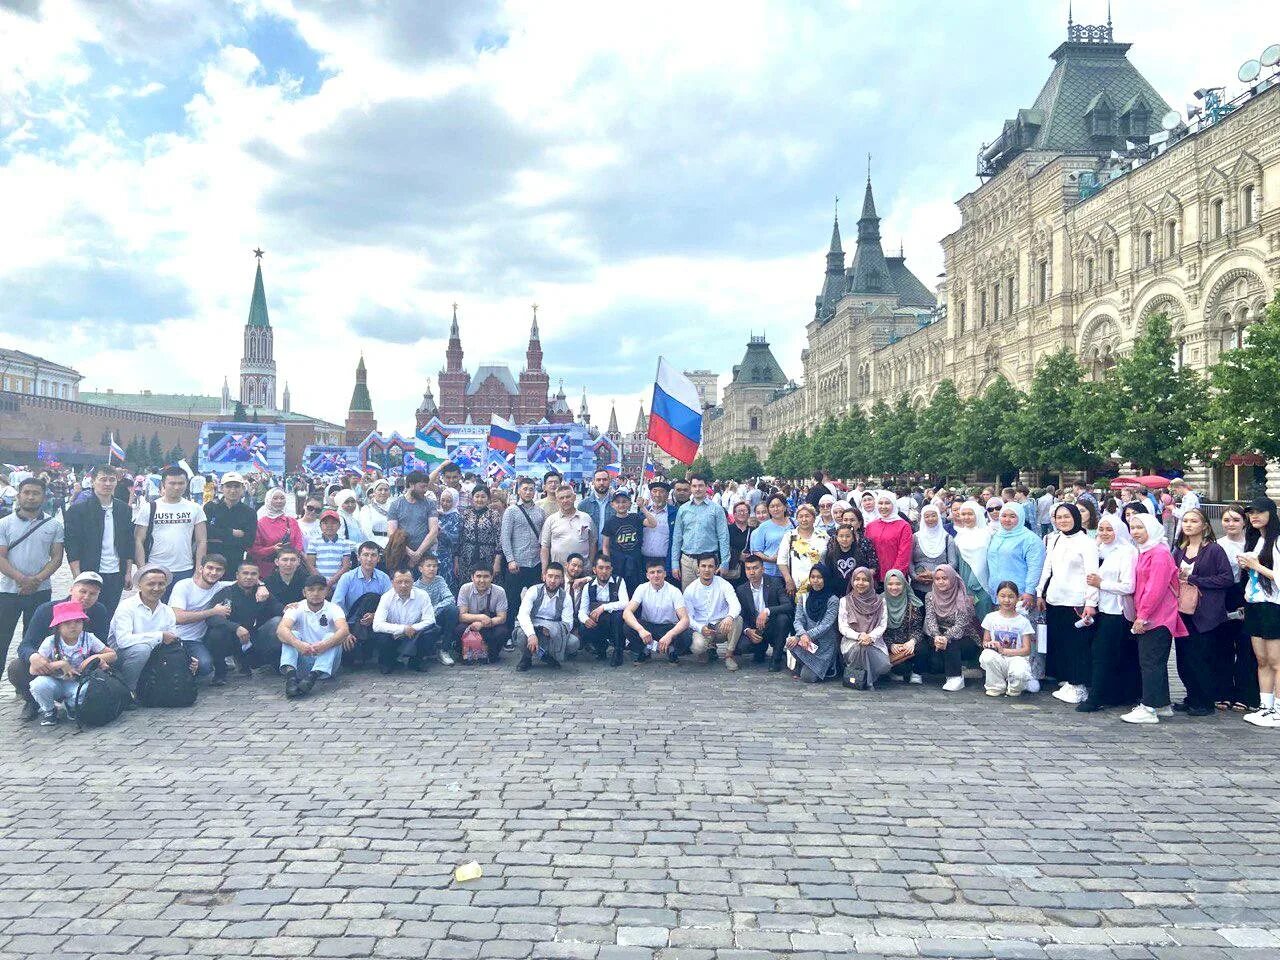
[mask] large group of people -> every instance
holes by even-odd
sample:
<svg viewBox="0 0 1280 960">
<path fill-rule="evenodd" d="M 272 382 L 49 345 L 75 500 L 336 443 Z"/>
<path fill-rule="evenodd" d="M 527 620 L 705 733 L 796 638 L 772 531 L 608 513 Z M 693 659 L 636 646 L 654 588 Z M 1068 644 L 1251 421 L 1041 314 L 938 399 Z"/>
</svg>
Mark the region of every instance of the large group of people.
<svg viewBox="0 0 1280 960">
<path fill-rule="evenodd" d="M 864 692 L 894 681 L 920 685 L 935 677 L 952 694 L 978 676 L 988 697 L 1018 697 L 1051 687 L 1053 697 L 1084 713 L 1119 708 L 1125 723 L 1155 724 L 1179 711 L 1192 718 L 1232 710 L 1257 727 L 1280 728 L 1275 699 L 1280 679 L 1280 523 L 1275 502 L 1264 497 L 1220 510 L 1220 532 L 1184 480 L 1162 496 L 1131 485 L 1098 492 L 1081 480 L 1068 489 L 886 489 L 816 476 L 803 486 L 761 480 L 712 484 L 705 477 L 639 482 L 598 470 L 577 488 L 554 471 L 493 489 L 449 464 L 397 478 L 297 479 L 287 485 L 227 472 L 212 490 L 175 466 L 131 485 L 109 466 L 94 469 L 74 501 L 50 512 L 48 481 L 32 474 L 18 480 L 10 514 L 0 519 L 0 655 L 22 622 L 21 642 L 6 674 L 23 702 L 23 717 L 51 724 L 76 709 L 74 680 L 95 667 L 114 670 L 132 691 L 157 648 L 179 645 L 196 680 L 216 687 L 257 672 L 278 676 L 291 700 L 349 670 L 412 671 L 515 660 L 515 670 L 558 669 L 575 656 L 608 663 L 721 662 L 732 672 L 749 662 L 812 684 L 834 681 Z M 68 596 L 53 598 L 50 581 L 66 559 L 73 580 Z M 1186 697 L 1171 703 L 1168 667 L 1171 651 Z"/>
</svg>

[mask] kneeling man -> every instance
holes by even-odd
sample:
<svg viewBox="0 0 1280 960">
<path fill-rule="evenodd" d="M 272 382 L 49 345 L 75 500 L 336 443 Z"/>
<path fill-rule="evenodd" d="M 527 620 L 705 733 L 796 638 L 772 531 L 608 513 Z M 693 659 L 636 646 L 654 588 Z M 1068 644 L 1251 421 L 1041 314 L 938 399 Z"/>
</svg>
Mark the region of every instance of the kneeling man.
<svg viewBox="0 0 1280 960">
<path fill-rule="evenodd" d="M 542 585 L 525 588 L 513 635 L 514 641 L 523 651 L 517 670 L 523 672 L 530 668 L 535 652 L 551 669 L 558 669 L 568 651 L 573 623 L 573 609 L 568 590 L 564 584 L 564 568 L 560 563 L 552 561 L 544 567 Z"/>
</svg>

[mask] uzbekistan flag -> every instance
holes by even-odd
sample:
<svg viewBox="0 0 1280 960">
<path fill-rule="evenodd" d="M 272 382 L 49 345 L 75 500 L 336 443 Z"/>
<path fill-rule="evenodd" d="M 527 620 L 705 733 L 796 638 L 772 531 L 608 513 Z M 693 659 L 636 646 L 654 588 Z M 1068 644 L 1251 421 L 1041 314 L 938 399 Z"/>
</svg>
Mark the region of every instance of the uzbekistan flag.
<svg viewBox="0 0 1280 960">
<path fill-rule="evenodd" d="M 492 415 L 488 438 L 488 447 L 511 456 L 515 456 L 520 437 L 519 432 L 511 421 L 496 415 Z"/>
<path fill-rule="evenodd" d="M 657 377 L 654 387 L 647 437 L 667 454 L 688 466 L 696 457 L 701 439 L 701 402 L 696 388 L 688 378 L 660 358 Z"/>
<path fill-rule="evenodd" d="M 115 441 L 113 433 L 109 437 L 110 459 L 118 459 L 123 463 L 126 458 L 125 450 Z"/>
</svg>

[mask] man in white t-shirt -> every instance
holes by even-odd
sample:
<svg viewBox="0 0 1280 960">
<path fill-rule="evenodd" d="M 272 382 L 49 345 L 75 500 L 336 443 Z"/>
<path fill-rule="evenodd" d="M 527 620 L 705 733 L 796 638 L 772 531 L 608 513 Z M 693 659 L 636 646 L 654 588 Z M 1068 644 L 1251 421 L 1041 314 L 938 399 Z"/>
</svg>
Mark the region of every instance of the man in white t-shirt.
<svg viewBox="0 0 1280 960">
<path fill-rule="evenodd" d="M 742 629 L 741 604 L 728 581 L 717 575 L 718 560 L 716 554 L 703 554 L 697 561 L 698 578 L 684 590 L 684 599 L 692 632 L 692 652 L 699 657 L 705 654 L 708 660 L 715 659 L 717 641 L 723 639 L 727 641 L 726 665 L 731 672 L 738 669 L 734 654 Z"/>
<path fill-rule="evenodd" d="M 1198 496 L 1191 488 L 1185 479 L 1177 478 L 1170 483 L 1169 490 L 1175 501 L 1172 512 L 1176 522 L 1176 531 L 1180 536 L 1182 516 L 1189 510 L 1200 508 L 1200 500 Z"/>
<path fill-rule="evenodd" d="M 356 641 L 351 637 L 342 609 L 334 603 L 327 601 L 328 583 L 322 575 L 311 575 L 303 586 L 304 601 L 286 610 L 277 629 L 277 637 L 282 644 L 281 671 L 284 677 L 284 690 L 287 700 L 305 696 L 310 693 L 316 681 L 333 678 L 340 663 L 343 649 L 351 649 Z"/>
<path fill-rule="evenodd" d="M 636 650 L 635 662 L 646 662 L 653 652 L 665 653 L 672 662 L 677 662 L 680 654 L 689 652 L 693 644 L 685 598 L 679 589 L 666 581 L 666 558 L 651 558 L 646 561 L 646 582 L 639 585 L 623 611 L 623 619 L 632 648 Z"/>
<path fill-rule="evenodd" d="M 197 679 L 213 676 L 212 685 L 219 686 L 225 683 L 226 668 L 225 655 L 231 651 L 224 650 L 214 653 L 206 642 L 209 619 L 217 617 L 228 618 L 233 610 L 228 602 L 214 603 L 215 596 L 224 588 L 232 585 L 235 581 L 222 581 L 227 561 L 219 554 L 209 554 L 192 576 L 173 587 L 168 603 L 176 619 L 176 631 L 188 654 L 198 661 Z"/>
<path fill-rule="evenodd" d="M 140 567 L 148 563 L 163 567 L 171 572 L 171 581 L 165 599 L 167 603 L 177 582 L 191 578 L 195 569 L 203 564 L 206 547 L 207 531 L 206 518 L 201 507 L 184 497 L 188 483 L 186 474 L 179 467 L 166 467 L 162 475 L 162 495 L 154 501 L 141 500 L 134 513 L 135 538 L 135 562 Z"/>
</svg>

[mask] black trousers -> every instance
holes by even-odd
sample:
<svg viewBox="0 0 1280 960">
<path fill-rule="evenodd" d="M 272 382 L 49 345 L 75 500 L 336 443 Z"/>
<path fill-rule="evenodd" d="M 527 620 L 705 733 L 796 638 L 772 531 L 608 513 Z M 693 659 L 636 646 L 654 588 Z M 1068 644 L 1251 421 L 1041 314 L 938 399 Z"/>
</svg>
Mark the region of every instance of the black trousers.
<svg viewBox="0 0 1280 960">
<path fill-rule="evenodd" d="M 542 579 L 542 569 L 540 564 L 528 567 L 522 566 L 514 573 L 507 572 L 504 587 L 507 597 L 507 610 L 514 612 L 519 610 L 522 591 L 526 588 L 540 583 Z"/>
<path fill-rule="evenodd" d="M 1048 649 L 1046 667 L 1046 674 L 1060 681 L 1076 685 L 1086 685 L 1091 681 L 1092 667 L 1092 644 L 1096 625 L 1080 628 L 1074 625 L 1081 617 L 1071 605 L 1048 605 L 1045 613 L 1048 636 Z"/>
<path fill-rule="evenodd" d="M 598 656 L 603 656 L 610 645 L 614 645 L 620 653 L 624 642 L 624 627 L 621 611 L 608 611 L 603 613 L 594 628 L 587 627 L 584 621 L 579 626 L 579 635 L 583 648 L 590 646 Z"/>
<path fill-rule="evenodd" d="M 1187 692 L 1186 701 L 1188 707 L 1213 708 L 1219 695 L 1219 685 L 1215 667 L 1215 648 L 1220 642 L 1218 627 L 1204 632 L 1196 632 L 1191 616 L 1182 614 L 1183 622 L 1189 632 L 1186 637 L 1177 638 L 1175 642 L 1175 656 L 1178 675 Z"/>
<path fill-rule="evenodd" d="M 1170 705 L 1170 699 L 1167 669 L 1169 653 L 1172 646 L 1172 635 L 1168 628 L 1162 627 L 1148 628 L 1144 633 L 1138 635 L 1138 649 L 1142 688 L 1142 704 L 1153 709 L 1159 709 Z"/>
<path fill-rule="evenodd" d="M 944 650 L 935 650 L 933 638 L 929 636 L 924 636 L 917 642 L 915 653 L 911 661 L 911 672 L 923 675 L 942 672 L 948 679 L 963 676 L 963 662 L 966 654 L 973 655 L 977 650 L 976 640 L 967 636 L 957 640 L 951 639 Z"/>
<path fill-rule="evenodd" d="M 685 655 L 691 652 L 693 636 L 692 630 L 687 629 L 674 637 L 667 652 L 674 652 L 678 655 Z M 654 640 L 658 640 L 673 628 L 675 623 L 656 623 L 640 618 L 636 618 L 642 627 L 651 634 Z M 629 626 L 625 626 L 625 635 L 633 650 L 638 653 L 643 647 L 639 633 Z"/>
<path fill-rule="evenodd" d="M 744 617 L 744 632 L 740 637 L 735 651 L 729 651 L 728 655 L 733 656 L 750 654 L 755 662 L 763 662 L 771 651 L 772 663 L 781 664 L 784 660 L 786 639 L 790 635 L 791 625 L 791 618 L 786 616 L 772 617 L 768 620 L 760 643 L 753 643 L 745 633 L 745 628 L 754 628 L 754 621 L 747 623 Z"/>
<path fill-rule="evenodd" d="M 1253 649 L 1251 639 L 1244 630 L 1242 620 L 1227 619 L 1218 629 L 1218 636 L 1213 648 L 1215 701 L 1243 704 L 1256 709 L 1260 704 L 1256 656 Z"/>
<path fill-rule="evenodd" d="M 350 632 L 357 642 L 349 653 L 344 653 L 344 660 L 349 660 L 354 665 L 359 665 L 377 658 L 379 649 L 371 623 L 367 626 L 359 621 L 366 615 L 375 614 L 381 596 L 376 593 L 367 593 L 358 598 L 352 605 L 347 615 L 347 621 Z"/>
<path fill-rule="evenodd" d="M 122 595 L 124 579 L 121 572 L 100 575 L 103 581 L 99 602 L 103 604 L 107 611 L 108 620 L 114 616 Z"/>
<path fill-rule="evenodd" d="M 392 668 L 408 646 L 411 659 L 423 660 L 435 654 L 437 650 L 441 634 L 439 626 L 432 625 L 418 632 L 412 640 L 406 641 L 405 637 L 388 633 L 376 632 L 371 633 L 371 640 L 376 652 L 377 660 L 380 668 Z"/>
<path fill-rule="evenodd" d="M 1121 615 L 1098 613 L 1092 653 L 1091 678 L 1088 686 L 1090 702 L 1105 706 L 1118 706 L 1134 704 L 1141 699 L 1142 685 L 1138 654 L 1138 639 L 1131 631 L 1132 623 Z"/>
<path fill-rule="evenodd" d="M 36 608 L 51 600 L 51 590 L 42 590 L 24 595 L 16 593 L 0 593 L 0 664 L 7 662 L 10 644 L 20 619 L 24 634 Z M 99 638 L 105 642 L 106 638 Z"/>
<path fill-rule="evenodd" d="M 32 681 L 30 670 L 29 660 L 22 658 L 15 658 L 7 667 L 7 676 L 17 695 L 24 701 L 35 703 L 30 693 L 30 685 Z"/>
</svg>

